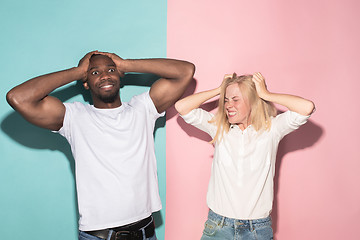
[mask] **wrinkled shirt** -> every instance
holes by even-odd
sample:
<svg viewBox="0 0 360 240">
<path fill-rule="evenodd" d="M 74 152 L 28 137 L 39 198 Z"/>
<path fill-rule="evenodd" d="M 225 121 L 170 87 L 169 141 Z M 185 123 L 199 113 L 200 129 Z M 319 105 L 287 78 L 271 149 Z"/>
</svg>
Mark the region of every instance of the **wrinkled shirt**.
<svg viewBox="0 0 360 240">
<path fill-rule="evenodd" d="M 271 130 L 258 132 L 250 125 L 243 131 L 236 125 L 231 125 L 228 133 L 224 132 L 222 139 L 214 144 L 215 149 L 207 195 L 207 203 L 209 208 L 218 214 L 231 218 L 240 219 L 256 219 L 268 217 L 271 212 L 273 203 L 275 166 L 276 156 L 279 142 L 283 137 L 306 123 L 309 116 L 304 116 L 292 111 L 288 111 L 278 115 L 272 119 Z M 214 124 L 208 122 L 213 118 L 213 114 L 202 109 L 198 108 L 193 110 L 187 114 L 182 116 L 186 122 L 209 134 L 213 139 L 218 128 Z"/>
</svg>

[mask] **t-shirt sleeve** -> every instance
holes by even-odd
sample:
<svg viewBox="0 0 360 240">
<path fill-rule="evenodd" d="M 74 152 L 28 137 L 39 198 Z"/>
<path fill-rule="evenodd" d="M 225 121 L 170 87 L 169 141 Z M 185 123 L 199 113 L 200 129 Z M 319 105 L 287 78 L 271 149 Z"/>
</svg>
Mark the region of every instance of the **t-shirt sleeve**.
<svg viewBox="0 0 360 240">
<path fill-rule="evenodd" d="M 286 135 L 297 129 L 302 125 L 304 125 L 307 121 L 309 119 L 310 115 L 306 116 L 300 114 L 289 110 L 285 112 L 278 115 L 274 118 L 273 117 L 271 129 L 277 133 L 281 140 L 281 138 L 282 138 Z"/>
<path fill-rule="evenodd" d="M 71 120 L 73 116 L 74 111 L 74 107 L 75 109 L 77 104 L 78 105 L 80 104 L 76 102 L 74 103 L 64 103 L 65 109 L 65 113 L 63 122 L 63 126 L 57 131 L 53 131 L 54 133 L 58 133 L 64 137 L 70 142 L 71 142 L 71 133 L 70 128 Z"/>
<path fill-rule="evenodd" d="M 156 108 L 149 94 L 149 91 L 147 91 L 143 93 L 135 96 L 130 100 L 129 105 L 136 107 L 137 109 L 141 109 L 145 111 L 148 111 L 150 115 L 154 117 L 156 119 L 165 115 L 165 111 L 161 113 L 158 113 Z"/>
<path fill-rule="evenodd" d="M 213 119 L 214 115 L 214 114 L 211 113 L 204 110 L 200 108 L 197 108 L 184 115 L 180 115 L 184 120 L 186 123 L 190 124 L 199 129 L 209 134 L 212 138 L 215 136 L 216 132 L 216 125 L 213 123 L 209 123 L 209 121 Z"/>
</svg>

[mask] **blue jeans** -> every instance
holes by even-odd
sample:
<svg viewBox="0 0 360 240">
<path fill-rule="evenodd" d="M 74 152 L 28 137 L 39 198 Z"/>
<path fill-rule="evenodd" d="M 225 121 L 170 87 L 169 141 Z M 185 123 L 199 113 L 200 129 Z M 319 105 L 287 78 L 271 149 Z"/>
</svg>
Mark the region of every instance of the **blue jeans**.
<svg viewBox="0 0 360 240">
<path fill-rule="evenodd" d="M 223 240 L 227 239 L 236 240 L 273 240 L 273 231 L 271 225 L 272 224 L 270 216 L 266 218 L 253 220 L 241 220 L 224 217 L 215 213 L 211 209 L 208 215 L 208 219 L 205 224 L 205 226 L 201 240 Z"/>
<path fill-rule="evenodd" d="M 97 237 L 86 233 L 80 230 L 79 231 L 79 240 L 104 240 L 102 239 Z M 144 238 L 144 240 L 157 240 L 156 236 L 156 232 L 152 237 L 148 238 Z M 107 240 L 109 240 L 111 236 L 111 232 L 110 232 Z"/>
</svg>

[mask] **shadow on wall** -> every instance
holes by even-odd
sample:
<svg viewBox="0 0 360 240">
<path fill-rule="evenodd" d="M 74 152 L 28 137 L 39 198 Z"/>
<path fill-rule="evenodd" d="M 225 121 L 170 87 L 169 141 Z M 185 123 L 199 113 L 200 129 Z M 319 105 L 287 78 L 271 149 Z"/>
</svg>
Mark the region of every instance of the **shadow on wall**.
<svg viewBox="0 0 360 240">
<path fill-rule="evenodd" d="M 318 125 L 313 122 L 314 121 L 309 120 L 306 124 L 302 126 L 297 130 L 289 134 L 282 139 L 279 145 L 278 150 L 276 162 L 276 174 L 274 178 L 274 203 L 272 212 L 273 228 L 275 234 L 277 230 L 278 216 L 278 200 L 277 202 L 279 186 L 279 181 L 281 174 L 280 168 L 282 160 L 287 153 L 311 147 L 319 140 L 323 133 L 323 129 Z"/>
<path fill-rule="evenodd" d="M 75 178 L 75 164 L 70 147 L 65 138 L 58 134 L 54 134 L 49 130 L 38 127 L 27 122 L 21 115 L 14 111 L 4 118 L 4 119 L 1 123 L 1 130 L 18 143 L 24 146 L 35 149 L 47 149 L 59 151 L 63 153 L 69 161 L 72 174 Z M 92 103 L 92 100 L 89 91 L 85 90 L 80 80 L 74 85 L 69 86 L 56 91 L 50 95 L 59 99 L 64 102 L 71 98 L 80 94 L 82 95 L 85 102 Z M 150 87 L 158 78 L 157 76 L 150 74 L 125 74 L 127 75 L 121 79 L 121 88 L 126 85 L 145 86 Z M 157 129 L 165 126 L 166 118 L 162 117 L 156 121 L 154 132 L 154 137 L 155 137 Z M 161 226 L 164 222 L 159 211 L 153 214 L 157 227 Z M 77 199 L 74 199 L 75 203 L 77 207 Z M 79 218 L 77 210 L 77 218 Z"/>
<path fill-rule="evenodd" d="M 182 97 L 181 98 L 187 97 L 188 96 L 194 94 L 196 87 L 197 83 L 196 79 L 193 78 L 189 85 L 185 91 Z M 176 116 L 178 115 L 178 113 L 175 108 L 176 107 L 172 106 L 166 112 L 166 118 L 167 120 L 171 119 Z"/>
<path fill-rule="evenodd" d="M 175 108 L 171 107 L 167 112 L 167 119 L 169 119 L 175 116 L 177 116 L 177 120 L 178 125 L 182 128 L 183 131 L 187 133 L 188 136 L 197 138 L 207 142 L 211 141 L 211 137 L 206 133 L 186 123 L 185 122 L 181 117 L 176 115 L 178 114 Z M 183 96 L 184 97 L 194 94 L 196 87 L 197 83 L 196 79 L 193 79 Z M 217 100 L 213 100 L 215 101 L 210 101 L 200 106 L 203 109 L 207 111 L 211 111 L 217 108 Z"/>
</svg>

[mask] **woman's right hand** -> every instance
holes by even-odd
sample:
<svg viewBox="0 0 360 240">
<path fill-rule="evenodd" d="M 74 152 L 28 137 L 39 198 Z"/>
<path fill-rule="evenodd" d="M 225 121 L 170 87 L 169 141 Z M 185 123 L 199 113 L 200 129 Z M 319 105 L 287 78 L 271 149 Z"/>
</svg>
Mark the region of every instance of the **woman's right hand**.
<svg viewBox="0 0 360 240">
<path fill-rule="evenodd" d="M 233 74 L 225 74 L 223 78 L 223 80 L 220 86 L 218 87 L 219 93 L 220 95 L 220 91 L 222 87 L 226 84 L 227 80 L 233 78 L 235 73 L 231 73 Z"/>
</svg>

